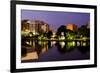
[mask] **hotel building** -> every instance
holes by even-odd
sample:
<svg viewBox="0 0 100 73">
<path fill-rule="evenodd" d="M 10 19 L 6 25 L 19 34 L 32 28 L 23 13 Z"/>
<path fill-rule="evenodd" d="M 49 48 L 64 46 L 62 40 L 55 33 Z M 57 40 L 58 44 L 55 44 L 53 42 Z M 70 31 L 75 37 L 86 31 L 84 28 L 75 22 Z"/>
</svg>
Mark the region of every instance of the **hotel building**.
<svg viewBox="0 0 100 73">
<path fill-rule="evenodd" d="M 49 31 L 49 25 L 46 23 L 42 21 L 38 20 L 31 20 L 33 21 L 26 20 L 22 20 L 21 27 L 21 31 L 24 32 L 28 32 L 26 33 L 30 32 L 33 32 L 33 34 L 45 33 Z"/>
<path fill-rule="evenodd" d="M 67 24 L 66 29 L 73 31 L 77 31 L 77 26 L 74 24 Z"/>
</svg>

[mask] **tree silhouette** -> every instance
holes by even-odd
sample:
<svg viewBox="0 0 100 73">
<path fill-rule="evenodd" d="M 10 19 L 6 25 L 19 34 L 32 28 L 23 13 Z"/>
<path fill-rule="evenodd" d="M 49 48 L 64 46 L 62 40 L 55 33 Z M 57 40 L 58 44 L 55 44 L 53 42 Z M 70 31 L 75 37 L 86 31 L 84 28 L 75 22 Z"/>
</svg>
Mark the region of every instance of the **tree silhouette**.
<svg viewBox="0 0 100 73">
<path fill-rule="evenodd" d="M 67 33 L 66 26 L 62 25 L 58 28 L 57 33 L 57 35 L 60 36 L 62 31 L 63 33 L 64 31 L 64 36 L 66 36 L 66 31 Z"/>
<path fill-rule="evenodd" d="M 78 29 L 78 33 L 83 36 L 90 37 L 90 29 L 88 28 L 84 25 L 83 25 Z"/>
<path fill-rule="evenodd" d="M 48 31 L 47 36 L 47 38 L 52 38 L 50 37 L 54 34 L 53 33 L 52 31 Z"/>
</svg>

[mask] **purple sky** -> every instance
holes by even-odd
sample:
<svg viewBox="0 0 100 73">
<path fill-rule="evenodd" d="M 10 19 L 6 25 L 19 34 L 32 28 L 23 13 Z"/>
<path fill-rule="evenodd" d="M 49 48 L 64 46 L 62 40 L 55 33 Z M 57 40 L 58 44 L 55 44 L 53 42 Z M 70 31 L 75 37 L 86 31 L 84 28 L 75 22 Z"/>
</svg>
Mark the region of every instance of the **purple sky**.
<svg viewBox="0 0 100 73">
<path fill-rule="evenodd" d="M 24 20 L 22 19 L 36 20 L 40 20 L 45 22 L 49 24 L 50 24 L 50 28 L 53 28 L 55 32 L 57 29 L 58 28 L 62 25 L 66 25 L 70 23 L 75 24 L 79 27 L 82 25 L 83 25 L 89 22 L 90 20 L 90 14 L 88 13 L 81 13 L 77 12 L 79 13 L 73 12 L 62 12 L 48 11 L 44 11 L 30 10 L 22 10 L 21 13 L 21 19 Z"/>
</svg>

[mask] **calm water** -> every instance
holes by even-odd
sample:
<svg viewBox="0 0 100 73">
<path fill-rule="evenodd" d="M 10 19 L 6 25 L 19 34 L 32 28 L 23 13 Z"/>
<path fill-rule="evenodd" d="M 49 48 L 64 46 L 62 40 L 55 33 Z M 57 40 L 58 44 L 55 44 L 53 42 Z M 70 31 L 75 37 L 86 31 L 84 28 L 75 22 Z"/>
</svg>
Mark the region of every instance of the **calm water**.
<svg viewBox="0 0 100 73">
<path fill-rule="evenodd" d="M 22 56 L 22 62 L 43 62 L 47 61 L 45 62 L 50 61 L 62 61 L 67 60 L 65 61 L 70 60 L 83 60 L 90 59 L 90 45 L 89 43 L 91 42 L 87 41 L 68 41 L 70 42 L 64 41 L 32 41 L 28 40 L 30 41 L 24 41 L 24 43 L 22 43 L 22 54 L 21 52 Z"/>
</svg>

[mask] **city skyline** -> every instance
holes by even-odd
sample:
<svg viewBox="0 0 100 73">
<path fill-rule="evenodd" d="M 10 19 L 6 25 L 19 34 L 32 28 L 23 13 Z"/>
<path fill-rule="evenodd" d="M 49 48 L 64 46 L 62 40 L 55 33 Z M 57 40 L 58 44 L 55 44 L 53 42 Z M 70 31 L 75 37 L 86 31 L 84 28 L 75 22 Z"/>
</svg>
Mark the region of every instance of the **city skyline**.
<svg viewBox="0 0 100 73">
<path fill-rule="evenodd" d="M 21 20 L 27 19 L 32 20 L 39 20 L 47 23 L 51 26 L 49 27 L 53 29 L 53 31 L 57 31 L 57 30 L 61 25 L 65 25 L 66 26 L 68 24 L 74 24 L 78 26 L 79 27 L 83 25 L 88 23 L 90 20 L 90 14 L 89 13 L 85 13 L 73 12 L 62 12 L 48 11 L 44 11 L 30 10 L 21 10 Z"/>
</svg>

